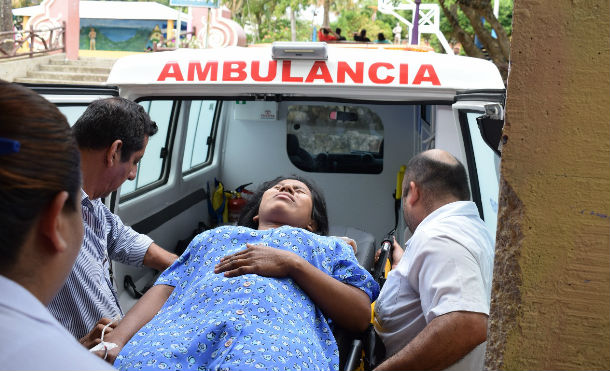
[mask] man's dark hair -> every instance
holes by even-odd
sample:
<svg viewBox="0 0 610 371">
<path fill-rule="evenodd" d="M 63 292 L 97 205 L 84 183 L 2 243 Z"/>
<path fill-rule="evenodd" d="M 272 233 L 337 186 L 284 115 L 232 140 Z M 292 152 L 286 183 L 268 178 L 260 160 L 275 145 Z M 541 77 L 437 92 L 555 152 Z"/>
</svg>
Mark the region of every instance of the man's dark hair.
<svg viewBox="0 0 610 371">
<path fill-rule="evenodd" d="M 258 229 L 258 223 L 253 220 L 254 216 L 258 215 L 261 200 L 264 192 L 271 188 L 283 180 L 291 179 L 299 181 L 305 184 L 309 190 L 312 196 L 312 213 L 311 218 L 315 223 L 317 228 L 314 232 L 320 235 L 328 235 L 329 227 L 326 204 L 324 197 L 321 191 L 314 183 L 309 180 L 297 175 L 281 176 L 269 181 L 263 183 L 254 193 L 240 214 L 237 225 L 248 227 L 254 229 Z"/>
<path fill-rule="evenodd" d="M 340 35 L 341 33 L 341 29 L 337 27 L 335 31 L 336 34 Z"/>
<path fill-rule="evenodd" d="M 141 150 L 144 146 L 144 139 L 153 135 L 158 131 L 157 125 L 149 116 L 142 106 L 132 101 L 119 97 L 112 97 L 92 102 L 75 124 L 72 129 L 78 144 L 79 148 L 96 150 L 108 148 L 117 139 L 122 141 L 121 154 L 121 162 L 128 161 L 133 153 Z"/>
<path fill-rule="evenodd" d="M 412 181 L 420 187 L 425 192 L 424 199 L 430 202 L 432 198 L 450 195 L 455 197 L 461 201 L 466 201 L 470 199 L 470 195 L 466 170 L 459 160 L 455 159 L 456 163 L 452 164 L 436 160 L 432 158 L 424 152 L 417 155 L 409 161 L 405 174 L 405 178 L 408 182 Z M 403 191 L 403 196 L 407 196 L 408 188 Z"/>
<path fill-rule="evenodd" d="M 330 34 L 329 33 L 329 29 L 325 28 L 322 28 L 322 32 L 326 35 Z"/>
</svg>

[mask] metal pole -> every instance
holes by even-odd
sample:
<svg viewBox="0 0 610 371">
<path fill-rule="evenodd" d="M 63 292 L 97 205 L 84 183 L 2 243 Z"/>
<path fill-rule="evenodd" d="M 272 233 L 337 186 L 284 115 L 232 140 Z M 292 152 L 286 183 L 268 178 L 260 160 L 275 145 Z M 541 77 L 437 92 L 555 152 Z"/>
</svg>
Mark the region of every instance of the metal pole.
<svg viewBox="0 0 610 371">
<path fill-rule="evenodd" d="M 182 7 L 179 7 L 178 10 L 177 20 L 176 27 L 175 46 L 175 48 L 179 48 L 180 46 L 180 41 L 181 23 L 181 19 Z"/>
<path fill-rule="evenodd" d="M 30 51 L 29 56 L 31 59 L 33 56 L 34 36 L 34 31 L 33 26 L 34 25 L 30 24 L 30 43 L 29 47 Z M 65 49 L 65 35 L 64 37 L 64 51 Z M 65 26 L 65 21 L 64 23 L 64 28 Z M 65 33 L 65 28 L 64 30 L 64 35 Z"/>
<path fill-rule="evenodd" d="M 419 32 L 418 28 L 419 22 L 419 9 L 421 1 L 422 0 L 415 0 L 415 13 L 413 17 L 413 25 L 411 38 L 410 43 L 412 45 L 419 45 Z"/>
<path fill-rule="evenodd" d="M 204 44 L 204 48 L 208 48 L 209 27 L 210 19 L 210 12 L 211 8 L 208 7 L 207 9 L 207 13 L 206 30 Z"/>
</svg>

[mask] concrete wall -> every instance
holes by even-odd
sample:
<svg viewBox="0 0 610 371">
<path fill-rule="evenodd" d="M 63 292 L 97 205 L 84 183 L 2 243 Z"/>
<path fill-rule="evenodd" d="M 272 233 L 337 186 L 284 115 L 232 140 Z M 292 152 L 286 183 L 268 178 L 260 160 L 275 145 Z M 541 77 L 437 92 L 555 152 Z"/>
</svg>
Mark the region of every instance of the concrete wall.
<svg viewBox="0 0 610 371">
<path fill-rule="evenodd" d="M 584 0 L 528 1 L 516 0 L 514 6 L 511 64 L 507 94 L 506 143 L 503 150 L 500 206 L 486 367 L 492 369 L 516 370 L 529 369 L 610 369 L 610 51 L 610 10 L 608 0 Z"/>
<path fill-rule="evenodd" d="M 57 54 L 40 56 L 36 56 L 32 58 L 27 57 L 4 60 L 0 60 L 0 79 L 10 82 L 12 82 L 17 78 L 26 76 L 28 71 L 36 70 L 39 65 L 48 63 L 50 59 L 57 59 L 66 60 L 66 53 L 59 53 Z"/>
</svg>

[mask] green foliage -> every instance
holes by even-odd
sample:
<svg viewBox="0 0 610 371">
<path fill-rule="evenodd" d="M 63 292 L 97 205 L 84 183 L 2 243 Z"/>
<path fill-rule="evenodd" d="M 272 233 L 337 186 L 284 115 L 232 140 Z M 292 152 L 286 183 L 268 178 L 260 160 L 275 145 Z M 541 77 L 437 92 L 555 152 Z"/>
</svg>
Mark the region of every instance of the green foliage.
<svg viewBox="0 0 610 371">
<path fill-rule="evenodd" d="M 367 30 L 367 35 L 373 42 L 378 32 L 383 32 L 387 39 L 392 39 L 392 29 L 397 24 L 397 19 L 390 15 L 386 15 L 376 11 L 376 20 L 373 20 L 373 14 L 376 8 L 377 0 L 364 0 L 357 3 L 355 9 L 351 10 L 340 10 L 338 20 L 330 26 L 334 27 L 340 27 L 348 40 L 352 39 L 352 34 L 363 28 Z M 512 22 L 513 0 L 500 0 L 499 20 L 509 36 L 512 31 Z M 450 25 L 441 10 L 440 21 L 440 30 L 448 41 L 452 43 L 452 30 Z M 459 12 L 459 22 L 463 29 L 471 35 L 475 35 L 468 18 Z M 423 38 L 428 39 L 437 52 L 444 52 L 442 47 L 435 35 L 423 35 Z M 413 16 L 411 11 L 402 11 L 395 11 L 406 19 L 411 20 Z M 422 3 L 428 3 L 437 4 L 438 0 L 422 0 Z M 406 25 L 402 24 L 403 32 L 403 37 L 408 30 Z M 455 3 L 457 0 L 448 0 L 449 3 Z"/>
<path fill-rule="evenodd" d="M 377 1 L 373 0 L 367 0 L 358 3 L 356 8 L 351 10 L 345 10 L 340 12 L 337 21 L 331 24 L 331 28 L 340 27 L 343 35 L 349 40 L 353 40 L 353 33 L 359 33 L 361 29 L 366 29 L 368 38 L 372 41 L 377 40 L 377 34 L 381 32 L 385 35 L 386 39 L 392 40 L 392 30 L 397 22 L 393 16 L 384 14 L 380 12 L 376 12 Z"/>
<path fill-rule="evenodd" d="M 498 19 L 500 23 L 506 31 L 507 35 L 510 36 L 512 32 L 512 24 L 513 0 L 500 0 L 499 14 Z M 456 41 L 453 39 L 451 26 L 441 10 L 441 16 L 440 29 L 450 44 Z M 474 37 L 474 31 L 471 24 L 466 16 L 459 11 L 458 10 L 459 23 L 463 30 L 468 34 Z M 443 52 L 443 49 L 440 43 L 436 37 L 432 36 L 430 40 L 432 48 L 433 46 L 437 52 Z M 421 2 L 432 3 L 437 3 L 437 0 L 424 0 Z M 457 0 L 447 0 L 447 4 L 455 4 Z M 489 25 L 486 24 L 487 28 L 490 29 Z M 464 55 L 464 51 L 462 50 L 461 54 Z"/>
<path fill-rule="evenodd" d="M 246 29 L 251 28 L 254 33 L 250 32 L 246 35 L 248 43 L 269 43 L 275 41 L 291 41 L 290 20 L 287 11 L 290 7 L 297 11 L 307 6 L 308 2 L 305 0 L 279 0 L 275 1 L 261 0 L 247 0 L 239 12 L 233 16 L 234 20 L 245 27 Z M 297 41 L 304 41 L 311 40 L 311 24 L 306 20 L 302 20 L 296 19 Z"/>
<path fill-rule="evenodd" d="M 275 20 L 273 28 L 262 28 L 260 35 L 260 39 L 256 42 L 266 43 L 270 43 L 274 41 L 291 41 L 290 20 L 282 18 Z M 308 24 L 302 21 L 297 20 L 297 24 L 296 28 L 297 32 L 297 41 L 307 41 L 311 39 L 311 24 Z M 251 42 L 252 35 L 248 35 L 248 41 Z"/>
</svg>

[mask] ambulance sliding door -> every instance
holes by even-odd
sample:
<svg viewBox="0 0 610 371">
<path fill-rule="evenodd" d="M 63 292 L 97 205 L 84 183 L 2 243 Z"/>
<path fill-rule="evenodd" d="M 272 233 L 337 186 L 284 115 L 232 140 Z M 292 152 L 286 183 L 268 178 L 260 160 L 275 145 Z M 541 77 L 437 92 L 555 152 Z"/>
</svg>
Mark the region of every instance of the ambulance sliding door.
<svg viewBox="0 0 610 371">
<path fill-rule="evenodd" d="M 484 97 L 490 100 L 485 101 L 479 100 L 461 99 L 458 95 L 458 101 L 452 106 L 455 119 L 459 126 L 471 189 L 472 200 L 477 205 L 480 214 L 492 236 L 496 237 L 500 172 L 500 138 L 503 122 L 503 105 L 504 98 L 503 94 L 494 94 Z"/>
<path fill-rule="evenodd" d="M 193 231 L 198 228 L 200 223 L 209 224 L 206 199 L 207 195 L 206 183 L 211 182 L 218 176 L 218 156 L 214 157 L 214 152 L 221 102 L 215 99 L 199 98 L 145 98 L 135 99 L 158 125 L 158 132 L 149 139 L 145 154 L 140 163 L 136 178 L 132 181 L 126 181 L 121 187 L 116 198 L 115 211 L 122 219 L 125 224 L 137 231 L 148 235 L 158 244 L 167 250 L 174 251 L 179 240 L 190 239 Z M 136 291 L 142 291 L 153 281 L 157 272 L 147 268 L 135 268 L 115 262 L 115 277 L 121 305 L 126 311 L 136 302 L 137 296 Z"/>
</svg>

